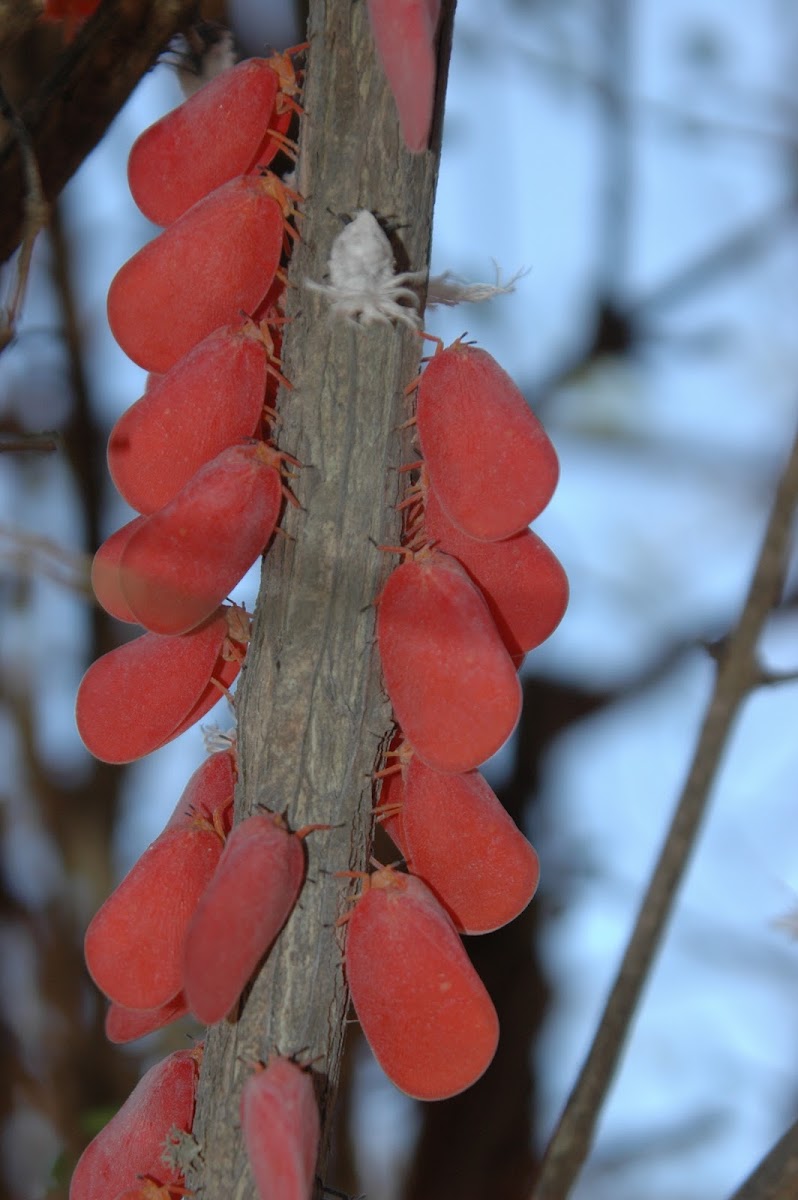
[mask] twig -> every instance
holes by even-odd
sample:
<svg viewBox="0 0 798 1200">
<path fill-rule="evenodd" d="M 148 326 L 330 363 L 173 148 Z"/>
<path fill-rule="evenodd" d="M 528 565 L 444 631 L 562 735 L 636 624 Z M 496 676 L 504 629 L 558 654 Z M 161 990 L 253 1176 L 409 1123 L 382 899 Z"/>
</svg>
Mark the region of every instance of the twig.
<svg viewBox="0 0 798 1200">
<path fill-rule="evenodd" d="M 588 1155 L 600 1111 L 616 1070 L 644 984 L 658 948 L 701 823 L 722 754 L 743 701 L 761 678 L 755 650 L 764 622 L 780 598 L 784 582 L 792 517 L 798 498 L 798 433 L 788 462 L 779 483 L 749 593 L 737 627 L 726 640 L 718 662 L 715 685 L 680 800 L 590 1050 L 546 1152 L 533 1200 L 565 1200 Z"/>
<path fill-rule="evenodd" d="M 791 98 L 778 97 L 758 88 L 749 99 L 779 103 L 786 110 L 781 114 L 786 125 L 782 129 L 751 123 L 721 114 L 686 107 L 677 102 L 628 88 L 620 89 L 616 80 L 602 72 L 592 70 L 586 62 L 558 58 L 529 45 L 519 48 L 519 53 L 527 63 L 550 76 L 563 78 L 602 97 L 611 90 L 619 94 L 644 119 L 665 129 L 689 135 L 720 136 L 754 142 L 759 146 L 770 141 L 793 151 L 795 147 L 794 123 Z M 503 46 L 482 46 L 488 53 L 499 54 L 504 52 Z"/>
<path fill-rule="evenodd" d="M 611 306 L 604 297 L 598 295 L 596 318 L 585 342 L 532 384 L 530 397 L 537 415 L 542 419 L 555 402 L 557 391 L 606 353 L 625 351 L 641 345 L 649 338 L 653 321 L 665 309 L 711 286 L 717 286 L 718 280 L 734 268 L 739 268 L 759 254 L 778 236 L 793 228 L 798 207 L 798 190 L 794 189 L 780 197 L 769 212 L 759 214 L 754 220 L 725 236 L 714 246 L 676 269 L 668 276 L 645 292 L 625 299 L 622 307 Z"/>
<path fill-rule="evenodd" d="M 90 556 L 76 551 L 70 551 L 51 538 L 35 534 L 25 529 L 0 523 L 0 569 L 8 565 L 17 575 L 27 577 L 46 577 L 86 597 L 92 597 L 92 592 L 89 580 L 91 561 Z"/>
<path fill-rule="evenodd" d="M 734 1193 L 729 1200 L 793 1200 L 798 1193 L 798 1121 L 796 1121 L 777 1142 L 752 1173 Z"/>
<path fill-rule="evenodd" d="M 34 433 L 0 433 L 0 453 L 50 453 L 60 449 L 60 435 L 56 432 L 45 431 Z"/>
<path fill-rule="evenodd" d="M 52 277 L 61 308 L 63 343 L 67 356 L 69 387 L 73 402 L 69 420 L 61 430 L 60 439 L 80 491 L 85 513 L 85 543 L 92 552 L 99 545 L 102 538 L 99 524 L 104 492 L 105 455 L 104 450 L 105 437 L 94 419 L 85 360 L 84 330 L 80 319 L 73 281 L 75 277 L 70 243 L 65 233 L 60 203 L 56 202 L 53 207 L 48 235 L 50 244 Z"/>
<path fill-rule="evenodd" d="M 50 209 L 44 197 L 41 176 L 32 143 L 27 128 L 0 85 L 0 112 L 10 123 L 17 141 L 22 160 L 22 169 L 25 187 L 23 207 L 24 213 L 22 243 L 16 266 L 16 280 L 10 301 L 6 307 L 0 325 L 0 353 L 13 339 L 27 284 L 34 245 L 39 232 L 47 223 Z"/>
</svg>

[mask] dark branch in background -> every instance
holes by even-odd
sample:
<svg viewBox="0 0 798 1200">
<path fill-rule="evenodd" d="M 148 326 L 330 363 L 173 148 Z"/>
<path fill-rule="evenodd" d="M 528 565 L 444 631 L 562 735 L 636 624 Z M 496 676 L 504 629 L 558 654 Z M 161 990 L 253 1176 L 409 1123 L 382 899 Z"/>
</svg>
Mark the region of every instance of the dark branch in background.
<svg viewBox="0 0 798 1200">
<path fill-rule="evenodd" d="M 778 604 L 784 586 L 792 520 L 798 498 L 798 434 L 778 486 L 752 583 L 738 625 L 725 641 L 719 657 L 715 684 L 686 783 L 589 1053 L 548 1148 L 533 1200 L 565 1200 L 589 1153 L 598 1117 L 616 1070 L 644 986 L 692 852 L 720 762 L 742 703 L 762 679 L 755 649 L 765 621 Z"/>
<path fill-rule="evenodd" d="M 40 988 L 51 1011 L 59 1013 L 57 1028 L 65 1031 L 49 1065 L 50 1093 L 58 1099 L 52 1115 L 65 1147 L 65 1167 L 70 1171 L 87 1140 L 84 1116 L 97 1108 L 118 1106 L 129 1093 L 136 1066 L 104 1037 L 104 1002 L 90 983 L 83 964 L 81 921 L 71 909 L 65 913 L 62 900 L 55 898 L 42 915 L 42 930 L 38 947 Z M 114 884 L 111 848 L 125 776 L 120 768 L 86 757 L 87 769 L 72 778 L 38 758 L 40 703 L 34 693 L 20 714 L 25 752 L 25 777 L 30 779 L 42 825 L 60 849 L 67 878 L 78 879 L 91 911 L 105 899 Z M 105 432 L 94 410 L 86 367 L 86 350 L 76 291 L 81 276 L 56 203 L 53 207 L 49 233 L 52 280 L 60 305 L 60 320 L 73 407 L 59 437 L 73 477 L 73 493 L 80 512 L 78 522 L 84 533 L 86 550 L 93 551 L 99 543 L 105 484 Z M 119 643 L 119 626 L 87 595 L 89 607 L 86 661 L 92 661 Z"/>
<path fill-rule="evenodd" d="M 44 0 L 0 0 L 0 52 L 4 51 L 31 30 L 44 10 Z"/>
<path fill-rule="evenodd" d="M 54 430 L 53 432 L 0 434 L 0 453 L 52 453 L 60 448 L 60 435 Z"/>
<path fill-rule="evenodd" d="M 26 127 L 0 86 L 0 113 L 11 125 L 21 155 L 25 192 L 23 206 L 23 223 L 22 246 L 16 265 L 16 282 L 0 326 L 0 351 L 12 340 L 27 285 L 34 244 L 39 231 L 46 225 L 49 213 L 49 208 L 44 198 L 42 182 L 33 145 Z"/>
<path fill-rule="evenodd" d="M 51 245 L 53 279 L 61 301 L 64 345 L 68 356 L 68 379 L 73 398 L 73 407 L 70 418 L 60 435 L 85 509 L 85 525 L 86 547 L 92 555 L 101 542 L 100 515 L 106 483 L 105 454 L 105 430 L 99 426 L 93 414 L 86 370 L 82 334 L 75 295 L 71 251 L 65 232 L 59 206 L 55 205 L 52 214 L 49 235 Z M 109 648 L 104 643 L 113 624 L 98 606 L 94 605 L 92 613 L 93 634 L 101 650 Z"/>
<path fill-rule="evenodd" d="M 793 227 L 798 213 L 798 191 L 792 191 L 770 210 L 725 237 L 715 246 L 675 270 L 669 277 L 637 297 L 632 297 L 621 307 L 602 294 L 596 296 L 594 317 L 584 343 L 527 391 L 539 417 L 553 408 L 557 390 L 603 357 L 630 354 L 644 347 L 653 338 L 653 320 L 661 310 L 692 297 L 703 288 L 718 285 L 724 275 L 740 268 L 769 245 L 774 238 Z"/>
<path fill-rule="evenodd" d="M 734 1193 L 729 1200 L 793 1200 L 798 1193 L 798 1121 L 796 1121 L 779 1140 L 744 1183 Z"/>
<path fill-rule="evenodd" d="M 794 190 L 754 220 L 723 236 L 716 246 L 676 267 L 663 281 L 638 294 L 624 296 L 622 289 L 626 261 L 632 180 L 629 164 L 630 123 L 652 111 L 677 118 L 678 128 L 732 133 L 755 139 L 758 146 L 774 135 L 794 150 L 795 137 L 788 129 L 782 137 L 765 129 L 745 128 L 678 110 L 629 90 L 630 16 L 628 0 L 611 0 L 599 20 L 603 39 L 603 60 L 600 72 L 554 60 L 526 47 L 525 53 L 531 65 L 544 72 L 565 76 L 594 92 L 600 107 L 605 158 L 599 217 L 600 242 L 599 271 L 591 316 L 586 322 L 585 336 L 540 378 L 524 389 L 539 416 L 553 410 L 558 390 L 600 360 L 634 355 L 647 347 L 658 335 L 653 323 L 664 309 L 688 298 L 704 287 L 717 286 L 728 271 L 739 269 L 768 246 L 772 239 L 793 226 L 798 209 L 798 191 Z"/>
<path fill-rule="evenodd" d="M 102 136 L 141 78 L 152 66 L 169 40 L 192 23 L 197 11 L 197 0 L 105 0 L 61 57 L 53 72 L 19 114 L 30 140 L 40 170 L 44 201 L 52 202 Z M 5 261 L 20 242 L 24 230 L 26 201 L 29 191 L 18 138 L 12 133 L 0 148 L 0 194 L 4 199 L 0 212 L 0 261 Z"/>
</svg>

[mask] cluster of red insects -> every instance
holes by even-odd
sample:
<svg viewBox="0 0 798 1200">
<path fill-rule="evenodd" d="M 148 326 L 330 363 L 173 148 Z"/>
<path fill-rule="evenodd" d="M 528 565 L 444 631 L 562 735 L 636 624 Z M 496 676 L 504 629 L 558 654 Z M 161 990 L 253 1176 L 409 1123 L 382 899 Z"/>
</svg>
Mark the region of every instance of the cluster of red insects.
<svg viewBox="0 0 798 1200">
<path fill-rule="evenodd" d="M 142 134 L 130 152 L 129 182 L 136 204 L 163 232 L 119 270 L 108 295 L 109 322 L 118 342 L 132 359 L 150 372 L 146 392 L 117 422 L 108 441 L 108 468 L 120 493 L 140 515 L 108 538 L 95 555 L 91 579 L 99 602 L 118 619 L 138 623 L 147 631 L 92 664 L 79 687 L 75 716 L 83 740 L 96 757 L 112 763 L 131 762 L 172 740 L 204 716 L 235 681 L 246 652 L 250 619 L 242 609 L 221 603 L 269 544 L 287 492 L 283 455 L 270 440 L 279 370 L 281 262 L 296 234 L 291 223 L 296 198 L 267 167 L 280 148 L 293 149 L 286 135 L 301 89 L 290 53 L 239 63 Z M 105 1030 L 117 1043 L 140 1037 L 189 1012 L 208 1025 L 222 1019 L 237 1001 L 251 973 L 290 913 L 304 879 L 303 829 L 292 834 L 278 814 L 259 813 L 231 829 L 237 757 L 232 746 L 211 755 L 192 776 L 169 822 L 91 921 L 85 940 L 86 963 L 94 980 L 111 1001 Z M 71 1179 L 70 1200 L 167 1200 L 184 1192 L 178 1157 L 162 1157 L 171 1130 L 191 1131 L 202 1046 L 170 1055 L 146 1074 L 123 1107 L 84 1152 Z M 308 1196 L 313 1184 L 319 1121 L 311 1076 L 289 1059 L 277 1057 L 250 1075 L 242 1091 L 241 1120 L 258 1189 L 263 1196 Z"/>
<path fill-rule="evenodd" d="M 386 769 L 379 814 L 406 861 L 408 875 L 385 868 L 372 875 L 350 919 L 345 961 L 353 1000 L 363 1030 L 384 1070 L 401 1089 L 420 1099 L 443 1099 L 469 1087 L 486 1069 L 496 1049 L 499 1025 L 491 1000 L 470 964 L 458 935 L 492 932 L 517 916 L 531 900 L 538 883 L 538 857 L 476 768 L 499 749 L 515 729 L 522 705 L 517 669 L 526 653 L 547 638 L 559 622 L 567 605 L 567 579 L 556 557 L 527 527 L 550 500 L 559 474 L 555 450 L 518 389 L 490 355 L 459 342 L 434 354 L 417 383 L 416 430 L 424 460 L 413 465 L 421 475 L 406 501 L 404 561 L 391 574 L 377 604 L 377 638 L 385 683 L 399 728 L 392 750 L 398 761 Z M 413 1004 L 395 1006 L 396 993 L 413 995 Z"/>
<path fill-rule="evenodd" d="M 296 196 L 266 168 L 286 139 L 300 88 L 288 53 L 243 63 L 221 75 L 141 136 L 129 156 L 130 190 L 142 211 L 165 230 L 118 271 L 107 300 L 111 327 L 122 349 L 151 373 L 145 394 L 117 423 L 108 442 L 109 470 L 121 494 L 140 515 L 103 543 L 93 563 L 96 596 L 111 614 L 147 631 L 94 663 L 79 686 L 77 724 L 88 749 L 106 762 L 129 762 L 167 743 L 201 718 L 234 681 L 246 652 L 248 617 L 222 601 L 270 542 L 286 495 L 284 455 L 270 440 L 279 372 L 281 261 L 292 239 Z M 524 654 L 551 634 L 566 607 L 567 583 L 557 559 L 527 527 L 550 500 L 559 470 L 553 448 L 519 392 L 490 356 L 461 342 L 436 351 L 417 383 L 416 428 L 423 461 L 404 507 L 403 563 L 390 575 L 377 606 L 377 635 L 386 687 L 400 728 L 392 746 L 397 762 L 384 770 L 379 816 L 406 859 L 407 872 L 382 867 L 367 877 L 347 921 L 345 964 L 352 999 L 366 1037 L 389 1078 L 412 1097 L 437 1100 L 464 1090 L 484 1072 L 496 1048 L 499 1026 L 492 1003 L 466 957 L 459 934 L 488 932 L 511 920 L 530 902 L 538 882 L 537 857 L 476 768 L 504 744 L 516 725 L 522 697 L 516 673 Z M 189 1012 L 208 1025 L 228 1015 L 297 901 L 305 875 L 304 829 L 292 832 L 278 814 L 261 812 L 231 827 L 237 756 L 232 745 L 211 755 L 194 773 L 166 827 L 94 917 L 84 942 L 88 971 L 111 1002 L 105 1027 L 112 1041 L 131 1041 Z M 162 1155 L 171 1130 L 191 1131 L 201 1051 L 200 1045 L 156 1064 L 82 1156 L 71 1181 L 70 1200 L 170 1200 L 184 1191 L 178 1156 Z M 304 1200 L 312 1190 L 320 1124 L 311 1075 L 290 1059 L 277 1057 L 248 1076 L 241 1095 L 242 1126 L 258 1193 L 273 1200 Z M 390 78 L 409 149 L 426 147 L 434 94 L 434 42 L 439 4 L 424 0 L 415 6 L 430 87 L 422 94 Z M 389 54 L 384 3 L 370 0 L 369 11 L 384 61 Z M 396 314 L 374 294 L 370 311 Z M 382 263 L 377 281 L 394 297 Z"/>
</svg>

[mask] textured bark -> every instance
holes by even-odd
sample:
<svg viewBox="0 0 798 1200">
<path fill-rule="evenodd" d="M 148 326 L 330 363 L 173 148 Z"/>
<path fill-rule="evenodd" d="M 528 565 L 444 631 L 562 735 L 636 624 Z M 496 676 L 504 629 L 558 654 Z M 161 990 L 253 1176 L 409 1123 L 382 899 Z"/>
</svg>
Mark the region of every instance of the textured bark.
<svg viewBox="0 0 798 1200">
<path fill-rule="evenodd" d="M 277 537 L 266 558 L 255 629 L 241 689 L 238 715 L 241 779 L 235 804 L 238 819 L 262 805 L 285 812 L 292 827 L 323 821 L 334 827 L 308 837 L 308 879 L 297 907 L 242 1004 L 237 1021 L 224 1022 L 209 1033 L 195 1127 L 203 1161 L 187 1177 L 188 1187 L 202 1186 L 203 1200 L 253 1197 L 237 1116 L 240 1092 L 251 1063 L 277 1050 L 312 1063 L 325 1126 L 319 1171 L 324 1172 L 348 999 L 342 968 L 343 931 L 334 922 L 346 909 L 351 885 L 333 872 L 366 866 L 371 841 L 373 792 L 370 778 L 389 734 L 391 713 L 382 689 L 374 642 L 375 600 L 395 560 L 378 549 L 379 544 L 397 542 L 400 480 L 396 468 L 412 457 L 408 435 L 397 431 L 408 412 L 402 391 L 416 373 L 422 348 L 419 338 L 403 327 L 357 327 L 329 319 L 326 299 L 301 287 L 304 278 L 323 279 L 331 242 L 342 226 L 340 215 L 367 208 L 396 222 L 399 270 L 427 265 L 438 151 L 411 157 L 402 147 L 394 107 L 375 57 L 363 3 L 317 0 L 311 7 L 298 188 L 305 197 L 301 242 L 292 256 L 283 367 L 295 390 L 281 396 L 279 446 L 305 464 L 292 486 L 303 508 L 285 512 L 286 537 Z M 442 60 L 447 61 L 453 0 L 445 8 Z"/>
</svg>

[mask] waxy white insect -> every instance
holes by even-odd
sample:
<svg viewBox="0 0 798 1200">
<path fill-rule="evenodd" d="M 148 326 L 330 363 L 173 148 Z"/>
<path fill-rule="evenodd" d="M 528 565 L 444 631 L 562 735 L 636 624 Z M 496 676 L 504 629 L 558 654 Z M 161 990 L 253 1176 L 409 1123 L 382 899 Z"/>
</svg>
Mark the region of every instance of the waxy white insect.
<svg viewBox="0 0 798 1200">
<path fill-rule="evenodd" d="M 306 286 L 327 296 L 331 301 L 331 313 L 357 324 L 389 323 L 399 320 L 415 330 L 420 326 L 418 311 L 419 297 L 409 284 L 424 281 L 426 272 L 406 272 L 396 273 L 393 252 L 389 239 L 372 212 L 360 209 L 353 219 L 334 239 L 330 252 L 328 268 L 330 284 L 323 284 L 306 279 Z"/>
</svg>

